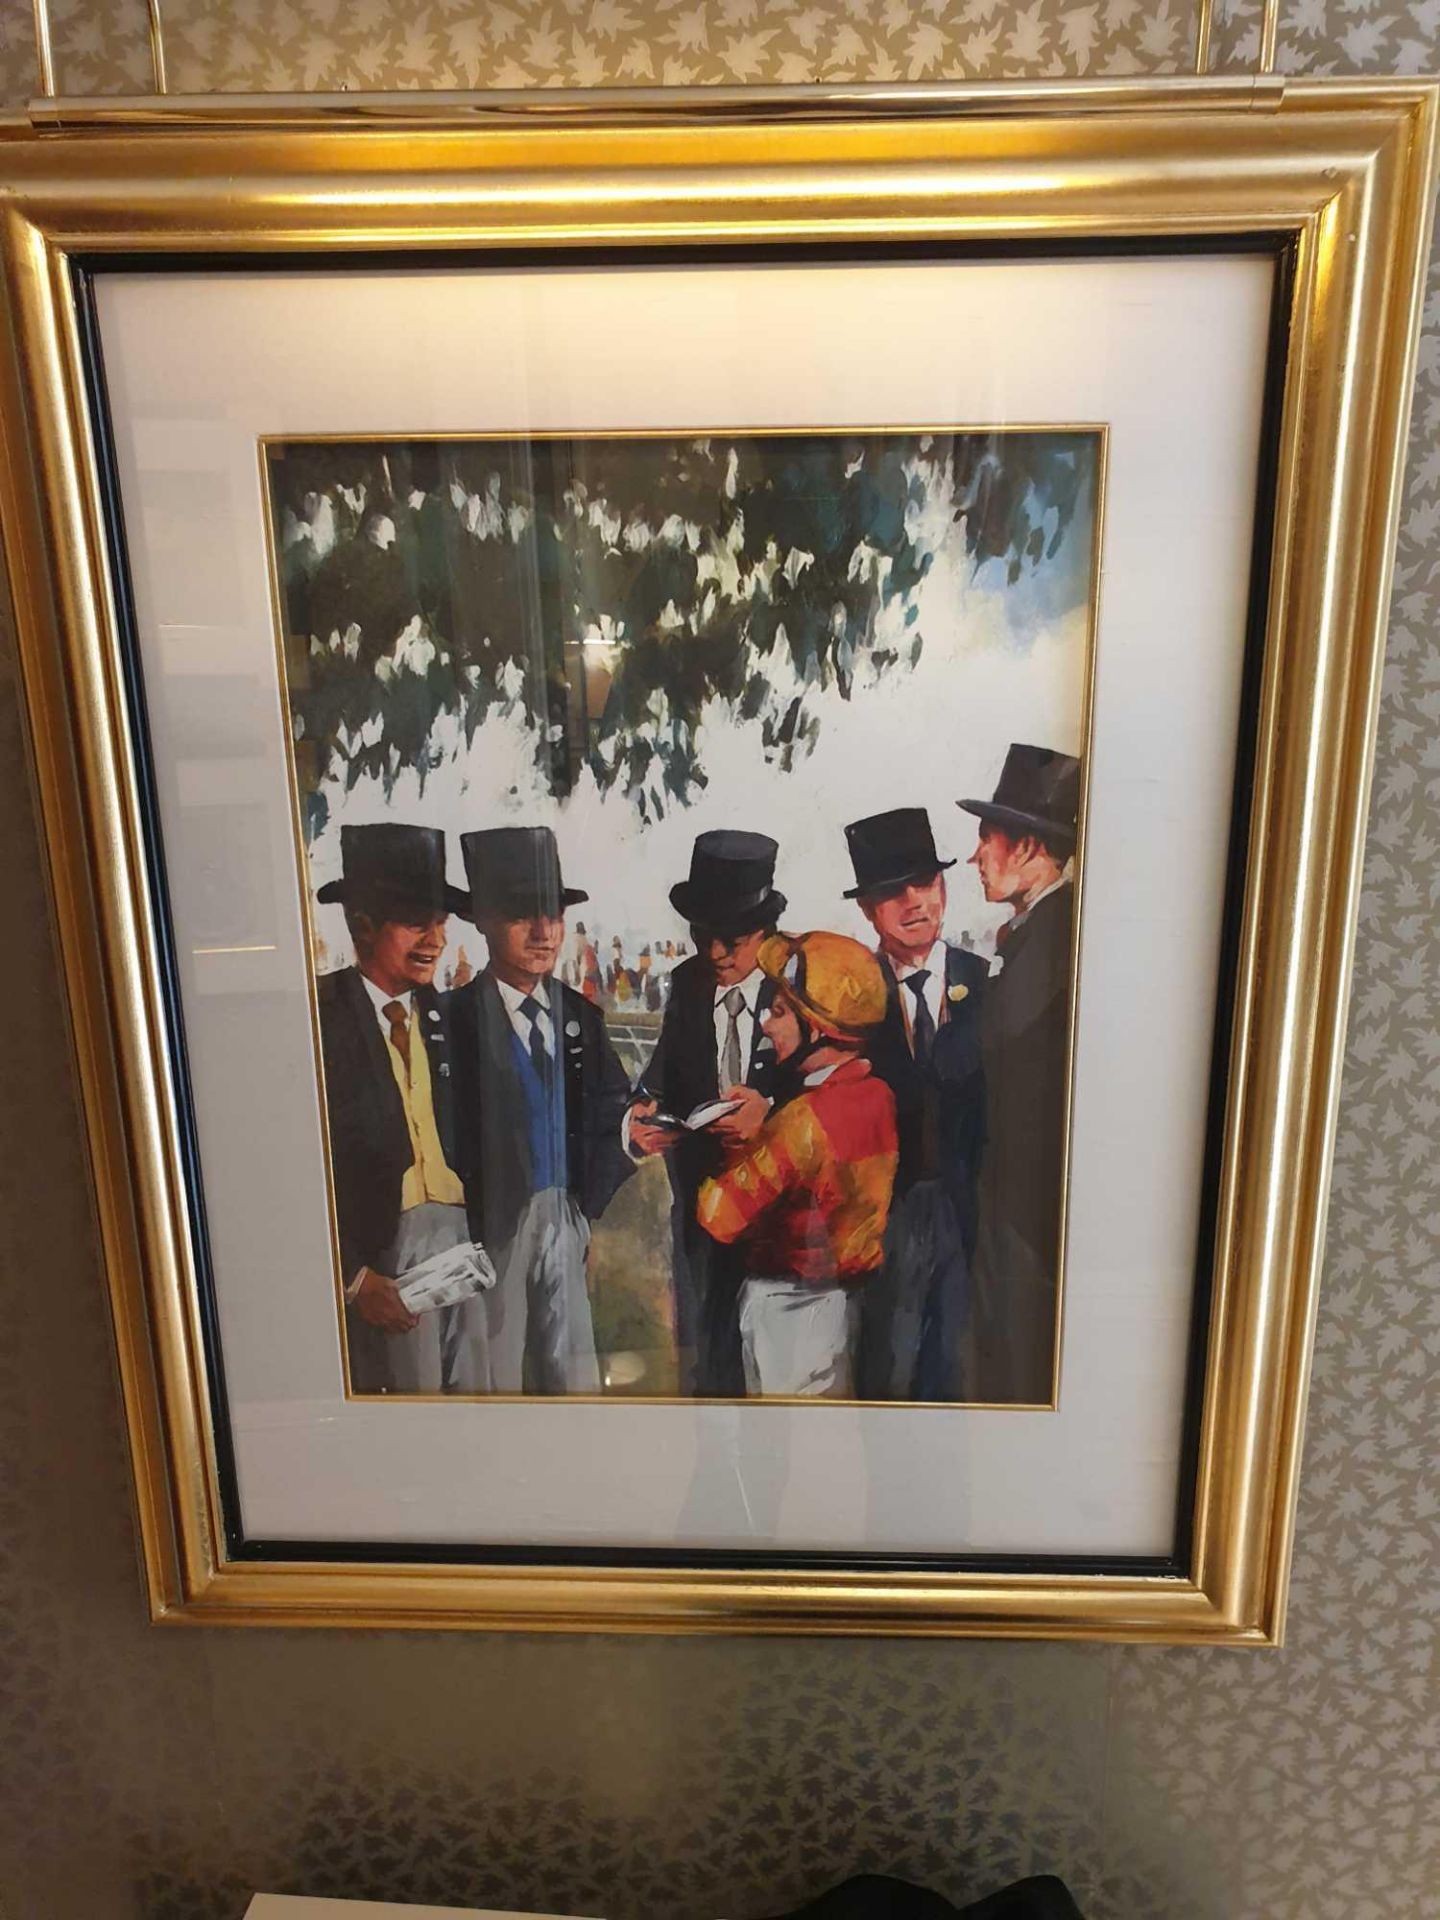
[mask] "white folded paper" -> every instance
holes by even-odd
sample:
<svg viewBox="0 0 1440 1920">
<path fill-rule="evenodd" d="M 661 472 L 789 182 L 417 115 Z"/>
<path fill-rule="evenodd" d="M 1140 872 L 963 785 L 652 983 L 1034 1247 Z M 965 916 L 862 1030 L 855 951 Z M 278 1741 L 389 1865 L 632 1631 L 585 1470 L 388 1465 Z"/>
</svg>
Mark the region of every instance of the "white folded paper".
<svg viewBox="0 0 1440 1920">
<path fill-rule="evenodd" d="M 418 1314 L 458 1303 L 494 1286 L 497 1278 L 495 1267 L 482 1245 L 476 1242 L 468 1242 L 432 1255 L 408 1271 L 399 1281 L 399 1297 L 409 1311 Z"/>
<path fill-rule="evenodd" d="M 697 1106 L 683 1119 L 669 1113 L 658 1111 L 647 1119 L 649 1125 L 676 1130 L 700 1131 L 710 1126 L 718 1119 L 739 1109 L 741 1102 L 737 1099 L 716 1099 L 703 1102 Z"/>
</svg>

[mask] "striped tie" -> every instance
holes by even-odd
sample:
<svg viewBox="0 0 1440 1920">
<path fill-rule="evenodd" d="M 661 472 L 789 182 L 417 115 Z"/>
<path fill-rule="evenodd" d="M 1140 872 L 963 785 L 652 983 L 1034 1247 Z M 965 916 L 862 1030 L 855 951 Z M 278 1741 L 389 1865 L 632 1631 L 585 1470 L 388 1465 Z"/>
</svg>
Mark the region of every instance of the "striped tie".
<svg viewBox="0 0 1440 1920">
<path fill-rule="evenodd" d="M 720 1089 L 722 1093 L 729 1087 L 742 1084 L 744 1075 L 739 1030 L 739 1017 L 746 1004 L 744 995 L 740 987 L 732 987 L 723 996 L 722 1005 L 727 1015 L 727 1021 L 722 1050 Z"/>
<path fill-rule="evenodd" d="M 528 1047 L 530 1059 L 538 1077 L 543 1081 L 548 1080 L 552 1062 L 546 1047 L 541 1021 L 546 1009 L 536 998 L 530 996 L 520 1001 L 520 1008 L 530 1023 L 530 1033 Z"/>
</svg>

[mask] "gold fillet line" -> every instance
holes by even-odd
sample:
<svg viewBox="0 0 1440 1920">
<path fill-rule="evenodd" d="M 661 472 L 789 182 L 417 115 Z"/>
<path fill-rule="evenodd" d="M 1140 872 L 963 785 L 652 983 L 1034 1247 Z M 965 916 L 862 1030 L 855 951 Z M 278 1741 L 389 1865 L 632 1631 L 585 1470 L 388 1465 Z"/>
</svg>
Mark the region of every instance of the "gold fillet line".
<svg viewBox="0 0 1440 1920">
<path fill-rule="evenodd" d="M 1092 420 L 1070 421 L 1025 421 L 937 426 L 927 422 L 886 422 L 829 426 L 744 425 L 673 428 L 668 427 L 537 429 L 464 430 L 346 432 L 300 431 L 259 435 L 259 444 L 264 454 L 312 445 L 364 446 L 383 445 L 478 444 L 522 440 L 530 442 L 697 440 L 726 438 L 881 437 L 910 434 L 943 437 L 997 437 L 1005 435 L 1108 433 L 1108 423 Z"/>
<path fill-rule="evenodd" d="M 1086 637 L 1081 693 L 1082 790 L 1073 876 L 1075 902 L 1070 963 L 1064 1106 L 1065 1117 L 1050 1394 L 1044 1402 L 867 1401 L 834 1403 L 781 1394 L 733 1401 L 705 1396 L 572 1393 L 552 1404 L 664 1405 L 839 1405 L 1009 1412 L 1058 1411 L 1066 1277 L 1066 1251 L 1085 850 L 1094 716 L 1105 494 L 1108 479 L 1109 427 L 1104 422 L 1010 423 L 1005 424 L 666 428 L 351 433 L 260 435 L 258 442 L 274 640 L 290 788 L 290 811 L 303 925 L 304 956 L 326 1178 L 334 1289 L 337 1301 L 345 1399 L 378 1404 L 500 1404 L 544 1397 L 527 1394 L 390 1394 L 357 1392 L 351 1383 L 339 1234 L 320 1034 L 314 915 L 294 748 L 285 608 L 275 541 L 271 462 L 291 449 L 309 445 L 472 444 L 522 441 L 620 441 L 859 436 L 878 438 L 904 433 L 953 438 L 1047 433 L 1091 434 L 1097 441 Z"/>
</svg>

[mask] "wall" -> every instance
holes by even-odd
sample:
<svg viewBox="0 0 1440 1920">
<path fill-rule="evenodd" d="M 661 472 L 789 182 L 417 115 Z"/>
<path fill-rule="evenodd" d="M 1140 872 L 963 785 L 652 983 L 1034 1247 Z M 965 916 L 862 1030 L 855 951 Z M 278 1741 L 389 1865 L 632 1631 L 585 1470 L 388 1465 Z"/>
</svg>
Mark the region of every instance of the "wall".
<svg viewBox="0 0 1440 1920">
<path fill-rule="evenodd" d="M 10 1920 L 233 1920 L 253 1887 L 605 1912 L 613 1918 L 764 1914 L 857 1868 L 897 1870 L 965 1898 L 1038 1868 L 1064 1872 L 1092 1920 L 1416 1920 L 1440 1914 L 1440 1692 L 1435 1471 L 1440 1381 L 1440 1006 L 1437 1002 L 1440 660 L 1433 629 L 1440 542 L 1440 285 L 1425 342 L 1402 536 L 1287 1650 L 1269 1655 L 1064 1647 L 155 1632 L 146 1625 L 133 1545 L 123 1438 L 7 640 L 0 708 L 0 1049 L 0 1188 L 5 1276 L 0 1321 L 0 1899 Z M 1178 0 L 1031 0 L 509 0 L 168 0 L 172 85 L 201 88 L 887 79 L 1171 71 L 1190 60 L 1191 17 Z M 1279 62 L 1288 71 L 1417 71 L 1437 63 L 1436 0 L 1289 0 Z M 143 0 L 54 0 L 61 85 L 78 93 L 148 86 Z M 7 0 L 0 21 L 0 93 L 20 102 L 34 89 L 27 7 Z M 1222 60 L 1254 56 L 1254 7 L 1218 29 Z"/>
</svg>

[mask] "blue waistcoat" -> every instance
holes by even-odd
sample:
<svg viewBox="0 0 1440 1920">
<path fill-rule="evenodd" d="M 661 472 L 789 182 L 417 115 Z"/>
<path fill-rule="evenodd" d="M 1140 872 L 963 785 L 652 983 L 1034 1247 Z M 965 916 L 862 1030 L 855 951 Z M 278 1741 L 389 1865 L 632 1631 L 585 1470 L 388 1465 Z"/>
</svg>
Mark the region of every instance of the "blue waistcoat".
<svg viewBox="0 0 1440 1920">
<path fill-rule="evenodd" d="M 547 1086 L 537 1073 L 527 1048 L 512 1028 L 510 1036 L 511 1051 L 525 1104 L 533 1192 L 569 1186 L 566 1147 L 566 1130 L 562 1071 L 558 1061 L 554 1063 Z"/>
</svg>

